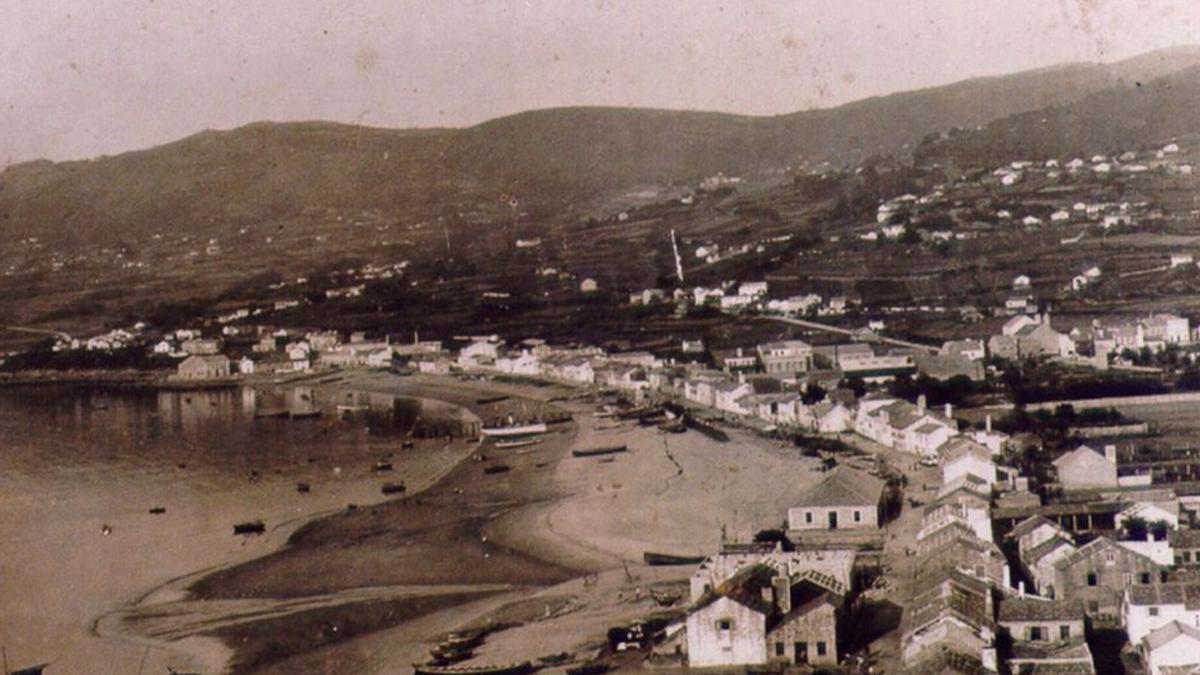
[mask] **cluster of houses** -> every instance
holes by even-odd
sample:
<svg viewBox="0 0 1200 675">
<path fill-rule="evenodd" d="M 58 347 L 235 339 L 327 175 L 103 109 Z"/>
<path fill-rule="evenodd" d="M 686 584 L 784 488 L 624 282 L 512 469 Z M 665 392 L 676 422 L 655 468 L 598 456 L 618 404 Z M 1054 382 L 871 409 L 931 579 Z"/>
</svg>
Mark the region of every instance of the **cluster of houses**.
<svg viewBox="0 0 1200 675">
<path fill-rule="evenodd" d="M 916 556 L 900 623 L 900 657 L 907 672 L 1010 673 L 1096 673 L 1095 658 L 1088 641 L 1096 630 L 1124 630 L 1129 638 L 1124 657 L 1151 675 L 1179 675 L 1200 670 L 1200 578 L 1190 573 L 1200 567 L 1200 531 L 1187 528 L 1184 514 L 1198 505 L 1144 484 L 1119 482 L 1111 449 L 1101 452 L 1083 445 L 1066 453 L 1053 464 L 1066 502 L 1043 504 L 1016 471 L 997 462 L 998 454 L 976 439 L 960 433 L 941 445 L 941 483 L 932 502 L 924 506 L 911 555 Z M 796 550 L 786 550 L 779 544 L 725 544 L 698 567 L 691 579 L 691 603 L 685 620 L 679 622 L 657 654 L 684 656 L 692 667 L 792 665 L 834 666 L 863 647 L 855 627 L 864 621 L 864 549 L 860 533 L 884 534 L 889 513 L 887 484 L 879 478 L 842 464 L 801 496 L 787 514 L 788 536 Z"/>
</svg>

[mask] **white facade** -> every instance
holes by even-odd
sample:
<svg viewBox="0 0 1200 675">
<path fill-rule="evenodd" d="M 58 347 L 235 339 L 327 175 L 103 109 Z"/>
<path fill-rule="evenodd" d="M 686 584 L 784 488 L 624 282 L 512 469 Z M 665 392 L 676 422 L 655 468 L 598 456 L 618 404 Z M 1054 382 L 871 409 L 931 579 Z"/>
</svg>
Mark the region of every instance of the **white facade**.
<svg viewBox="0 0 1200 675">
<path fill-rule="evenodd" d="M 726 597 L 720 597 L 708 605 L 687 615 L 687 636 L 689 665 L 695 667 L 732 666 L 760 664 L 767 660 L 766 625 L 766 616 Z"/>
</svg>

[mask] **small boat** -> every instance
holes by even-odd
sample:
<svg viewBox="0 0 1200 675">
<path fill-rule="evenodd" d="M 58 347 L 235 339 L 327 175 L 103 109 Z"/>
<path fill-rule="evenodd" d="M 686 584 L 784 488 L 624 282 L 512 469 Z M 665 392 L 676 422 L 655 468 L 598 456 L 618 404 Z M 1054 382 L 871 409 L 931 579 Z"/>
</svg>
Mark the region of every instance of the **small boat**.
<svg viewBox="0 0 1200 675">
<path fill-rule="evenodd" d="M 611 666 L 603 662 L 592 662 L 575 667 L 566 669 L 567 675 L 600 675 L 611 670 Z"/>
<path fill-rule="evenodd" d="M 9 671 L 9 675 L 43 675 L 44 671 L 51 664 L 45 663 Z"/>
<path fill-rule="evenodd" d="M 484 472 L 485 474 L 492 475 L 503 473 L 510 471 L 510 466 L 503 464 L 490 465 L 492 466 L 485 467 Z"/>
<path fill-rule="evenodd" d="M 604 446 L 592 448 L 572 450 L 572 455 L 576 457 L 588 457 L 622 453 L 627 451 L 627 445 Z"/>
<path fill-rule="evenodd" d="M 400 494 L 406 492 L 406 486 L 402 483 L 388 482 L 381 485 L 381 492 L 385 495 Z"/>
<path fill-rule="evenodd" d="M 483 428 L 481 432 L 484 437 L 502 438 L 524 436 L 546 433 L 547 429 L 546 423 L 538 423 L 500 427 Z"/>
<path fill-rule="evenodd" d="M 687 565 L 696 565 L 701 563 L 705 560 L 705 556 L 683 556 L 670 554 L 651 552 L 648 551 L 643 553 L 644 562 L 649 565 L 654 566 Z"/>
<path fill-rule="evenodd" d="M 402 449 L 411 449 L 415 447 L 414 441 L 404 441 L 400 444 Z"/>
<path fill-rule="evenodd" d="M 496 665 L 472 666 L 445 666 L 425 664 L 413 664 L 414 675 L 523 675 L 533 672 L 534 668 L 530 660 L 525 662 Z"/>
<path fill-rule="evenodd" d="M 499 449 L 516 448 L 523 447 L 540 443 L 542 439 L 536 438 L 525 439 L 503 440 L 495 442 L 495 447 Z"/>
<path fill-rule="evenodd" d="M 310 492 L 311 488 L 309 484 L 304 482 L 297 482 L 296 489 L 298 493 L 306 494 Z"/>
<path fill-rule="evenodd" d="M 373 471 L 377 473 L 384 472 L 388 472 L 393 471 L 393 464 L 385 460 L 379 460 L 375 462 L 373 467 Z"/>
<path fill-rule="evenodd" d="M 235 524 L 233 528 L 234 535 L 240 535 L 261 534 L 265 532 L 265 525 L 263 521 L 259 520 L 255 521 L 251 521 Z"/>
<path fill-rule="evenodd" d="M 557 665 L 568 662 L 572 659 L 572 655 L 567 652 L 560 652 L 560 653 L 543 656 L 538 659 L 538 664 L 543 667 Z"/>
<path fill-rule="evenodd" d="M 337 413 L 341 416 L 349 416 L 359 412 L 364 412 L 370 409 L 365 405 L 352 405 L 340 404 L 336 406 Z"/>
<path fill-rule="evenodd" d="M 686 423 L 681 419 L 675 419 L 671 420 L 668 420 L 658 425 L 659 429 L 665 432 L 672 433 L 684 433 L 687 429 Z"/>
<path fill-rule="evenodd" d="M 285 409 L 278 409 L 276 410 L 259 410 L 255 412 L 255 418 L 272 418 L 287 417 L 289 412 Z"/>
<path fill-rule="evenodd" d="M 313 408 L 313 409 L 294 411 L 289 411 L 288 415 L 292 419 L 308 419 L 320 417 L 321 411 L 318 409 Z"/>
<path fill-rule="evenodd" d="M 155 515 L 166 514 L 166 508 L 161 506 L 150 507 L 149 512 L 150 514 Z"/>
</svg>

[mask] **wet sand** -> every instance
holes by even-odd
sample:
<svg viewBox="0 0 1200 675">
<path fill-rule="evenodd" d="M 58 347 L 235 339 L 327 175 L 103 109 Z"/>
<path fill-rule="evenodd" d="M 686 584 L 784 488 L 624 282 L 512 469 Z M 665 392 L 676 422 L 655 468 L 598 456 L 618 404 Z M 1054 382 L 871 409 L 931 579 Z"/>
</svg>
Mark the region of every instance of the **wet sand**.
<svg viewBox="0 0 1200 675">
<path fill-rule="evenodd" d="M 251 484 L 238 467 L 227 475 L 197 461 L 182 469 L 159 459 L 137 462 L 127 457 L 118 457 L 119 468 L 58 460 L 43 468 L 35 457 L 12 458 L 0 480 L 0 540 L 6 542 L 0 560 L 0 639 L 13 666 L 51 661 L 51 673 L 105 673 L 164 672 L 167 667 L 211 673 L 220 672 L 233 653 L 222 641 L 198 632 L 172 640 L 147 639 L 124 631 L 106 618 L 139 602 L 144 606 L 178 600 L 188 580 L 228 564 L 257 558 L 278 548 L 297 527 L 322 514 L 340 511 L 349 502 L 368 504 L 383 500 L 380 482 L 401 477 L 413 491 L 431 484 L 471 452 L 469 445 L 427 441 L 393 460 L 396 477 L 374 475 L 371 470 L 377 447 L 400 444 L 383 439 L 365 445 L 330 436 L 328 448 L 310 463 L 286 453 L 270 453 L 231 462 L 237 467 L 250 462 L 261 472 L 262 480 Z M 78 435 L 67 435 L 59 456 L 83 455 L 94 449 L 108 453 L 103 443 L 89 441 L 89 434 L 105 433 L 103 427 L 80 427 Z M 262 536 L 234 537 L 232 524 L 262 518 L 268 529 Z M 128 427 L 123 408 L 93 413 L 114 416 L 113 425 Z M 296 481 L 310 482 L 311 494 L 297 493 Z M 189 453 L 187 440 L 181 440 L 180 457 Z M 162 515 L 148 513 L 155 506 L 166 507 Z M 290 424 L 270 419 L 262 424 Z M 124 438 L 108 445 L 124 446 Z"/>
<path fill-rule="evenodd" d="M 448 630 L 505 621 L 518 606 L 524 614 L 516 627 L 492 635 L 470 663 L 500 663 L 564 652 L 585 656 L 603 642 L 606 628 L 664 610 L 651 598 L 650 589 L 687 598 L 683 585 L 692 567 L 646 567 L 641 560 L 644 550 L 692 554 L 708 553 L 720 543 L 722 524 L 729 540 L 749 540 L 757 530 L 782 524 L 788 503 L 817 478 L 816 460 L 800 457 L 798 450 L 734 431 L 730 443 L 718 443 L 694 432 L 674 436 L 628 422 L 617 431 L 594 431 L 591 406 L 576 402 L 563 405 L 576 413 L 575 430 L 560 429 L 527 454 L 483 449 L 490 462 L 467 461 L 417 500 L 391 503 L 370 513 L 345 514 L 323 519 L 301 530 L 290 549 L 208 579 L 195 590 L 260 594 L 276 597 L 350 588 L 367 583 L 399 588 L 415 584 L 511 584 L 514 591 L 451 607 L 394 625 L 382 622 L 377 629 L 250 672 L 317 672 L 347 672 L 338 670 L 306 670 L 319 663 L 355 662 L 357 673 L 407 673 L 414 661 L 427 658 L 426 649 Z M 570 448 L 624 443 L 631 450 L 608 461 L 570 456 Z M 303 569 L 329 570 L 321 582 L 297 579 Z M 508 473 L 489 477 L 482 468 L 500 462 L 511 465 Z M 594 585 L 582 581 L 585 572 L 598 572 Z"/>
</svg>

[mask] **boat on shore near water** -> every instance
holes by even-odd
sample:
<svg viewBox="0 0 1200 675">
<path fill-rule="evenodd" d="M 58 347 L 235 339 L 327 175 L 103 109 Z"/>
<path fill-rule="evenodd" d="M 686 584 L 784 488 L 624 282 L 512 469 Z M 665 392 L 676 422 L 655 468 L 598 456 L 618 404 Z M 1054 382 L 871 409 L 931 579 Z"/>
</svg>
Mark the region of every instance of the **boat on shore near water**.
<svg viewBox="0 0 1200 675">
<path fill-rule="evenodd" d="M 406 490 L 406 486 L 402 483 L 388 482 L 381 485 L 381 491 L 383 495 L 403 494 Z"/>
<path fill-rule="evenodd" d="M 501 438 L 526 436 L 546 433 L 547 429 L 547 424 L 538 422 L 538 423 L 519 425 L 514 425 L 499 427 L 484 428 L 480 431 L 484 437 Z"/>
<path fill-rule="evenodd" d="M 525 439 L 502 440 L 495 443 L 495 447 L 499 449 L 516 448 L 537 444 L 541 442 L 541 438 L 529 438 Z"/>
<path fill-rule="evenodd" d="M 523 675 L 533 672 L 534 668 L 530 661 L 497 665 L 465 666 L 413 664 L 414 675 Z"/>
<path fill-rule="evenodd" d="M 321 411 L 318 409 L 313 408 L 313 409 L 294 411 L 289 411 L 288 415 L 292 419 L 307 419 L 316 418 L 321 416 Z"/>
<path fill-rule="evenodd" d="M 704 556 L 685 556 L 645 551 L 643 555 L 645 563 L 652 566 L 691 565 L 697 565 L 703 562 L 707 558 Z"/>
<path fill-rule="evenodd" d="M 659 424 L 658 428 L 663 431 L 670 433 L 683 433 L 687 431 L 687 426 L 684 420 L 680 418 L 670 419 Z"/>
<path fill-rule="evenodd" d="M 600 675 L 611 670 L 611 666 L 603 662 L 591 662 L 576 667 L 566 668 L 565 672 L 569 675 Z"/>
<path fill-rule="evenodd" d="M 255 418 L 269 418 L 286 417 L 290 414 L 287 409 L 272 409 L 270 410 L 259 410 L 255 412 Z"/>
<path fill-rule="evenodd" d="M 263 521 L 259 520 L 255 521 L 251 521 L 235 524 L 233 527 L 234 534 L 238 535 L 261 534 L 265 532 L 265 525 Z"/>
<path fill-rule="evenodd" d="M 590 457 L 608 455 L 626 452 L 628 446 L 623 445 L 605 446 L 597 447 L 593 448 L 579 449 L 572 450 L 572 455 L 576 457 Z"/>
</svg>

